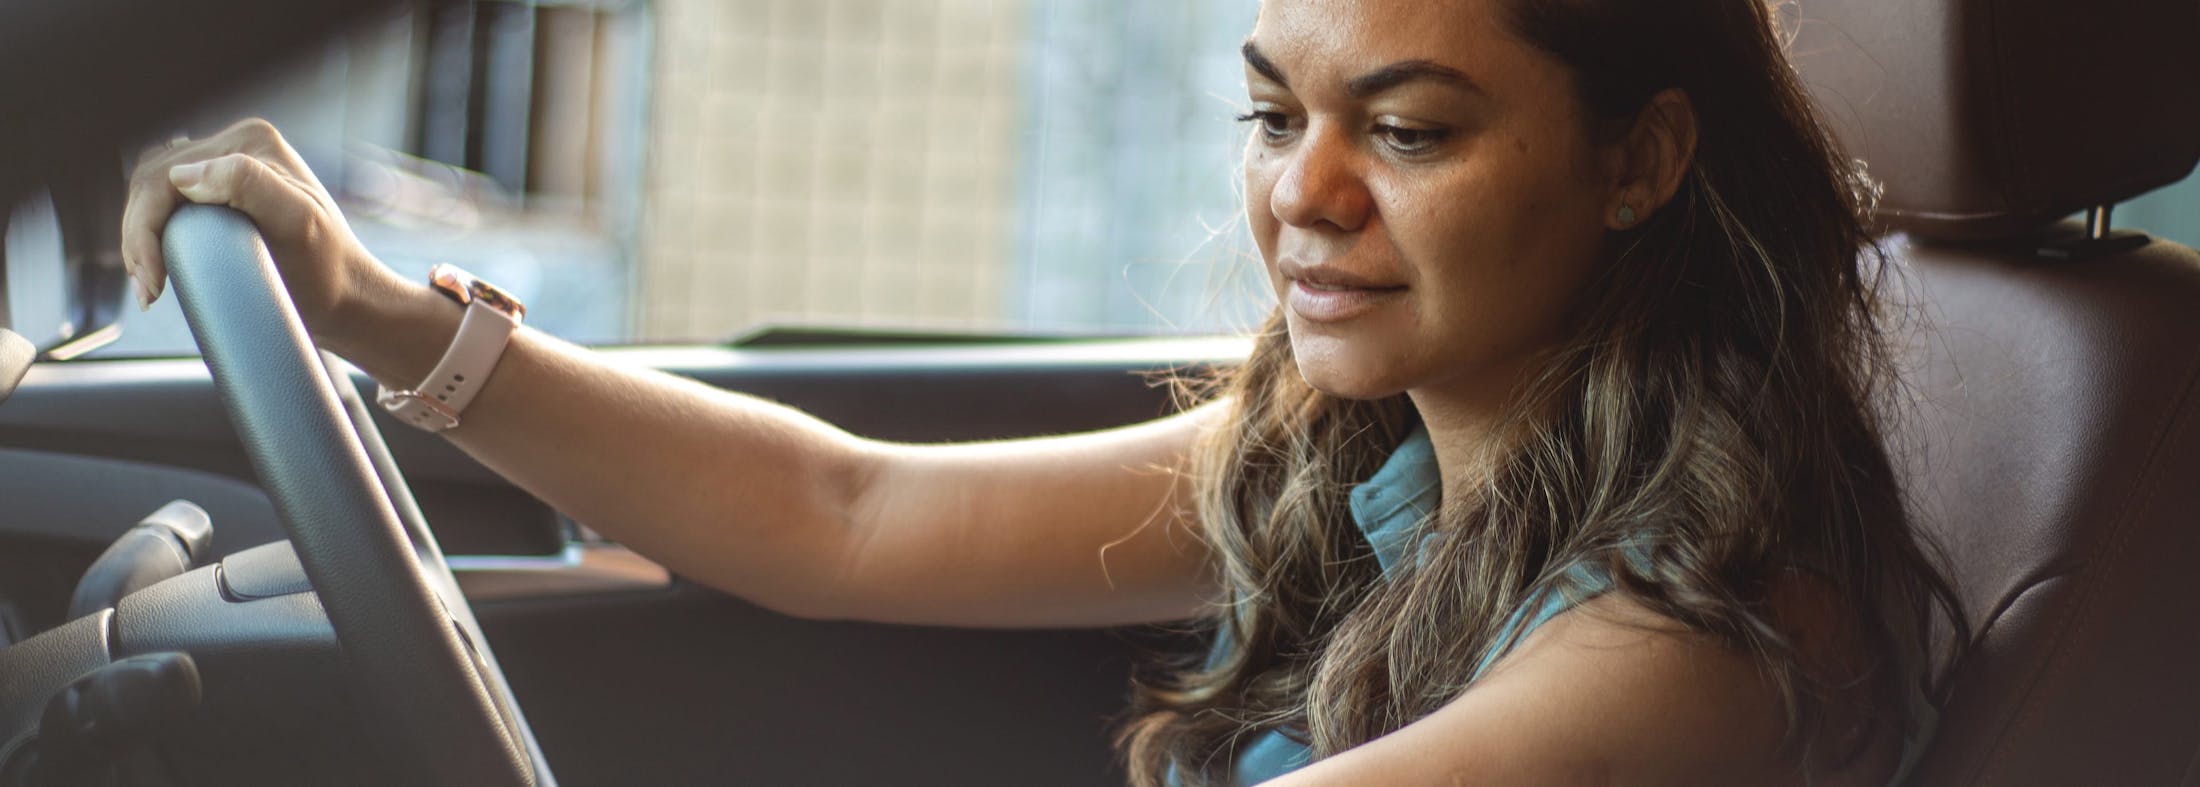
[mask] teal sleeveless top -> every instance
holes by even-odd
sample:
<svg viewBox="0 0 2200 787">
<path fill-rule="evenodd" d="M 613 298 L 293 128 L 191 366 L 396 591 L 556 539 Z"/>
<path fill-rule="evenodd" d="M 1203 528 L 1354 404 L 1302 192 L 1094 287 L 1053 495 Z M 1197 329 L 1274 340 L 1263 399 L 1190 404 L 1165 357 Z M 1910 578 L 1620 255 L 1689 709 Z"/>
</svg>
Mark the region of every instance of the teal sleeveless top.
<svg viewBox="0 0 2200 787">
<path fill-rule="evenodd" d="M 1370 479 L 1352 488 L 1348 503 L 1354 522 L 1367 540 L 1385 576 L 1418 553 L 1422 526 L 1434 517 L 1441 500 L 1441 476 L 1431 440 L 1425 428 L 1417 426 Z M 1477 679 L 1530 633 L 1549 620 L 1610 589 L 1611 579 L 1598 567 L 1576 565 L 1554 589 L 1529 600 L 1508 622 L 1504 635 L 1481 656 L 1470 680 Z M 1233 784 L 1243 786 L 1273 779 L 1308 765 L 1312 754 L 1306 743 L 1278 731 L 1268 731 L 1237 752 Z M 1901 764 L 1891 784 L 1900 786 L 1925 746 L 1937 714 L 1921 690 L 1912 697 L 1913 713 L 1921 724 L 1906 740 Z M 1209 656 L 1210 665 L 1227 653 L 1231 644 L 1219 638 Z M 1179 783 L 1172 771 L 1170 784 Z"/>
</svg>

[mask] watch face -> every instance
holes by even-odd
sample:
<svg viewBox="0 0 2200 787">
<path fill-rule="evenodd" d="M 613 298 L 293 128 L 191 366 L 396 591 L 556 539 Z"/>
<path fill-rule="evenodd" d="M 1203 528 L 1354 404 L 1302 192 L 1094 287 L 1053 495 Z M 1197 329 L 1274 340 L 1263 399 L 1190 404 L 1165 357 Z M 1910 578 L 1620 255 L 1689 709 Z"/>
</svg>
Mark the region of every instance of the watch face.
<svg viewBox="0 0 2200 787">
<path fill-rule="evenodd" d="M 468 305 L 473 298 L 472 287 L 476 280 L 471 275 L 455 266 L 443 264 L 433 266 L 429 274 L 429 283 L 434 289 L 462 305 Z"/>
<path fill-rule="evenodd" d="M 477 300 L 510 316 L 517 321 L 525 316 L 525 307 L 519 300 L 501 289 L 486 282 L 477 279 L 472 282 L 471 294 L 473 299 Z"/>
<path fill-rule="evenodd" d="M 477 300 L 488 306 L 506 314 L 517 320 L 524 318 L 526 308 L 519 300 L 500 288 L 479 279 L 464 270 L 450 264 L 438 264 L 431 269 L 429 276 L 431 286 L 461 305 L 469 305 Z"/>
</svg>

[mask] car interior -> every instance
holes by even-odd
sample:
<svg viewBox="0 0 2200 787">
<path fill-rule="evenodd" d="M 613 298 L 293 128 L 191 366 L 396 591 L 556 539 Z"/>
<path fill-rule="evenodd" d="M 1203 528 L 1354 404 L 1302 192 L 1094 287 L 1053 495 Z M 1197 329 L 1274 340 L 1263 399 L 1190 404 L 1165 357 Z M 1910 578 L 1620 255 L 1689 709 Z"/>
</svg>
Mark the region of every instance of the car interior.
<svg viewBox="0 0 2200 787">
<path fill-rule="evenodd" d="M 1913 323 L 1900 331 L 1911 399 L 1892 413 L 1894 439 L 1919 519 L 1941 542 L 1976 635 L 1964 660 L 1943 670 L 1939 728 L 1915 784 L 2191 784 L 2200 779 L 2200 698 L 2182 676 L 2187 640 L 2176 623 L 2200 612 L 2200 598 L 2180 581 L 2200 548 L 2192 523 L 2200 455 L 2193 398 L 2200 336 L 2188 315 L 2200 298 L 2200 259 L 2192 249 L 2111 225 L 2113 206 L 2188 175 L 2200 153 L 2200 92 L 2176 80 L 2117 81 L 2118 74 L 2200 74 L 2200 53 L 2186 42 L 2200 17 L 2192 2 L 2056 4 L 1938 2 L 1909 4 L 1808 3 L 1795 63 L 1840 136 L 1885 185 L 1878 215 L 1899 234 L 1887 239 Z M 2054 220 L 2083 211 L 2084 221 Z"/>
<path fill-rule="evenodd" d="M 221 208 L 188 208 L 171 221 L 164 247 L 203 359 L 75 360 L 70 346 L 114 323 L 126 289 L 110 245 L 120 203 L 118 153 L 194 100 L 351 23 L 372 2 L 81 2 L 0 9 L 0 103 L 37 120 L 0 126 L 0 199 L 51 189 L 62 268 L 39 274 L 21 247 L 7 248 L 0 385 L 0 784 L 1122 784 L 1109 736 L 1125 715 L 1134 663 L 1158 649 L 1193 647 L 1171 630 L 957 630 L 789 618 L 685 581 L 554 511 L 438 438 L 402 427 L 363 403 L 374 381 L 312 348 L 247 221 Z M 2039 3 L 2026 0 L 1810 0 L 1794 5 L 1793 63 L 1843 143 L 1876 178 L 1903 392 L 1885 415 L 1918 521 L 1942 546 L 1974 636 L 1936 675 L 1937 733 L 1911 785 L 2200 784 L 2200 684 L 2188 679 L 2200 594 L 2181 585 L 2200 556 L 2200 319 L 2200 251 L 2115 223 L 2115 206 L 2190 176 L 2200 158 L 2200 83 L 2128 75 L 2200 75 L 2200 3 L 2184 0 Z M 861 435 L 908 442 L 975 440 L 1107 428 L 1169 413 L 1173 397 L 1157 376 L 1242 360 L 1247 344 L 1231 337 L 973 342 L 933 340 L 609 348 L 618 359 L 794 405 Z M 65 331 L 30 330 L 38 309 L 65 316 Z"/>
</svg>

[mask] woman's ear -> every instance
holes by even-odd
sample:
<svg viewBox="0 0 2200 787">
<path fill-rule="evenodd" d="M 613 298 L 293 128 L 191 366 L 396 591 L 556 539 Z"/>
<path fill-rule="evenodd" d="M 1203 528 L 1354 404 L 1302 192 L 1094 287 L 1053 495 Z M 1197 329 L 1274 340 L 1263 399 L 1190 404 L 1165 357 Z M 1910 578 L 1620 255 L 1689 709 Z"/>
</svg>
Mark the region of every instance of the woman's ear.
<svg viewBox="0 0 2200 787">
<path fill-rule="evenodd" d="M 1675 87 L 1656 93 L 1637 115 L 1630 129 L 1617 143 L 1611 204 L 1607 211 L 1607 226 L 1614 230 L 1632 229 L 1669 202 L 1692 167 L 1697 137 L 1696 116 L 1687 94 Z"/>
</svg>

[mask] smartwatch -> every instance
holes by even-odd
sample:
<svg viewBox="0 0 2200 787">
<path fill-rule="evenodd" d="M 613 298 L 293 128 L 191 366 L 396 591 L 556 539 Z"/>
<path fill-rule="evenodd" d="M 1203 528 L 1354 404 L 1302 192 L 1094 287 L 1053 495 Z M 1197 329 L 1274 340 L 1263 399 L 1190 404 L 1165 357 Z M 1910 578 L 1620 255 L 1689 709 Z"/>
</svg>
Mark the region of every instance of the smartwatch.
<svg viewBox="0 0 2200 787">
<path fill-rule="evenodd" d="M 460 415 L 487 380 L 526 313 L 519 299 L 453 265 L 437 264 L 429 273 L 430 287 L 464 307 L 465 312 L 458 329 L 443 357 L 418 387 L 400 391 L 381 386 L 376 401 L 404 423 L 434 434 L 458 426 Z"/>
</svg>

